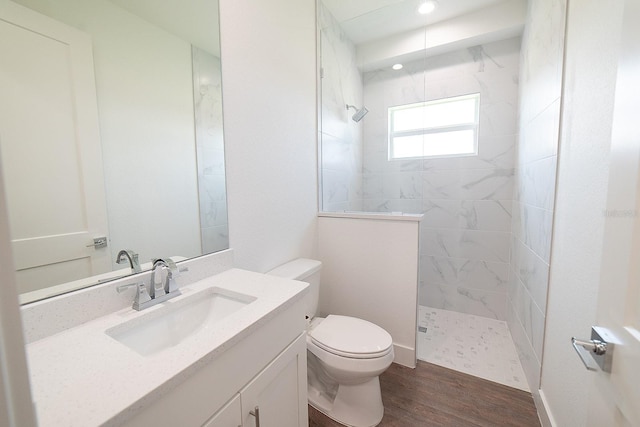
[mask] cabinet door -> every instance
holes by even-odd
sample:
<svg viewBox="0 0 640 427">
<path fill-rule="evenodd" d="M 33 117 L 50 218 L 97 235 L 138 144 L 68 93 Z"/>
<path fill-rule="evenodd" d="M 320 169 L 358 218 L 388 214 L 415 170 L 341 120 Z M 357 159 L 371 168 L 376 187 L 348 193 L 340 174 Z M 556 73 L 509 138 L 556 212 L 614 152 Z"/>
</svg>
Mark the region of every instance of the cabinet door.
<svg viewBox="0 0 640 427">
<path fill-rule="evenodd" d="M 227 404 L 222 408 L 210 419 L 202 427 L 242 427 L 242 415 L 241 410 L 240 395 L 238 394 Z"/>
<path fill-rule="evenodd" d="M 306 336 L 303 334 L 244 388 L 241 392 L 243 427 L 299 427 L 308 425 L 306 362 Z"/>
</svg>

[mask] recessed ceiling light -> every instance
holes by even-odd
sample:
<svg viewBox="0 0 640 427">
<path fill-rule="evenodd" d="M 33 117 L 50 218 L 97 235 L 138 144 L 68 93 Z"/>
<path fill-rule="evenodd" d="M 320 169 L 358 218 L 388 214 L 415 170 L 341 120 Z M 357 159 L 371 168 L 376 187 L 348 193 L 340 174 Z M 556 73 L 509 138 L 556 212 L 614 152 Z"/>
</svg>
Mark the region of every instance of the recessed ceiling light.
<svg viewBox="0 0 640 427">
<path fill-rule="evenodd" d="M 392 67 L 393 70 L 399 70 L 403 68 L 403 65 L 399 63 L 395 64 Z"/>
<path fill-rule="evenodd" d="M 433 0 L 427 0 L 419 6 L 418 11 L 421 14 L 427 14 L 431 13 L 436 9 L 438 5 L 437 1 Z"/>
</svg>

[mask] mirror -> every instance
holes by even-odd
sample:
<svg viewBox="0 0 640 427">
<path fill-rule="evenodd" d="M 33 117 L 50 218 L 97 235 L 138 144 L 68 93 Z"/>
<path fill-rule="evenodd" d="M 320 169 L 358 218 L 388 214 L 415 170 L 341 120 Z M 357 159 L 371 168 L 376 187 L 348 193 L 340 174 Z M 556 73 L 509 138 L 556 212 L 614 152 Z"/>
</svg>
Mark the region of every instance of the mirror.
<svg viewBox="0 0 640 427">
<path fill-rule="evenodd" d="M 228 248 L 218 13 L 218 0 L 166 0 L 160 3 L 150 0 L 15 0 L 18 5 L 30 9 L 25 12 L 28 19 L 39 21 L 36 12 L 67 28 L 78 29 L 89 42 L 89 74 L 67 65 L 67 45 L 55 39 L 51 47 L 31 33 L 21 34 L 6 16 L 7 10 L 0 8 L 0 30 L 4 36 L 3 52 L 31 52 L 16 58 L 16 62 L 26 56 L 33 58 L 34 74 L 23 86 L 0 73 L 0 98 L 6 99 L 1 112 L 17 115 L 0 121 L 0 139 L 18 284 L 23 304 L 130 274 L 134 270 L 124 254 L 118 264 L 116 258 L 121 249 L 135 251 L 143 271 L 153 258 L 170 257 L 177 261 Z M 94 126 L 98 149 L 84 147 L 92 110 L 97 110 Z M 74 77 L 69 83 L 72 101 L 52 77 L 57 71 L 63 78 Z M 53 141 L 65 132 L 65 125 L 78 140 L 69 144 L 63 136 L 60 148 Z M 54 56 L 61 44 L 62 60 Z M 70 119 L 64 114 L 66 107 L 74 117 Z M 94 91 L 94 102 L 85 94 Z M 52 126 L 52 131 L 34 131 Z M 28 75 L 18 68 L 16 74 Z"/>
</svg>

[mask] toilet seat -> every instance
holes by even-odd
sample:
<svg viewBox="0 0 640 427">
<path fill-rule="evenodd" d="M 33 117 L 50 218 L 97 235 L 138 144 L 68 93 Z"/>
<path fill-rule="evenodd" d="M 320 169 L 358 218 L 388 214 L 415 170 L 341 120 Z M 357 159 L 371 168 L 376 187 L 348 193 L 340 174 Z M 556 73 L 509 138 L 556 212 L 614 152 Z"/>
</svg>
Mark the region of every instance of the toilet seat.
<svg viewBox="0 0 640 427">
<path fill-rule="evenodd" d="M 309 336 L 314 345 L 332 354 L 348 358 L 359 359 L 370 359 L 383 357 L 392 351 L 392 338 L 388 332 L 373 323 L 354 317 L 335 315 L 330 315 L 323 319 L 314 319 L 309 332 Z"/>
</svg>

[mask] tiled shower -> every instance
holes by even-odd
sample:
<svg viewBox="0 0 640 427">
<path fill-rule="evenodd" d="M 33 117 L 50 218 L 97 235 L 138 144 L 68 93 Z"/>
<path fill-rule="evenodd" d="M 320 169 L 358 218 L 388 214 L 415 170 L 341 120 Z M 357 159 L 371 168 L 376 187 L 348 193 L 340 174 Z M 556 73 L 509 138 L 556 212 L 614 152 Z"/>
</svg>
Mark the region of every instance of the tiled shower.
<svg viewBox="0 0 640 427">
<path fill-rule="evenodd" d="M 546 32 L 540 13 L 559 20 L 564 12 L 552 0 L 529 5 L 527 23 L 536 16 L 537 28 L 528 24 L 524 35 L 412 61 L 399 70 L 389 68 L 360 71 L 356 49 L 328 10 L 321 6 L 319 12 L 322 60 L 322 99 L 320 140 L 322 145 L 322 194 L 324 211 L 360 211 L 424 213 L 421 225 L 419 302 L 421 314 L 431 309 L 464 314 L 501 322 L 513 337 L 530 385 L 536 388 L 540 370 L 539 357 L 542 342 L 555 178 L 559 92 L 558 64 L 561 60 L 561 36 Z M 480 92 L 479 152 L 477 156 L 388 161 L 387 142 L 388 107 Z M 353 123 L 345 110 L 345 104 L 365 105 L 371 112 L 359 123 Z"/>
</svg>

